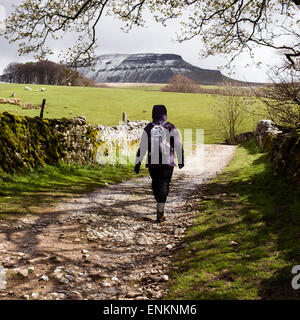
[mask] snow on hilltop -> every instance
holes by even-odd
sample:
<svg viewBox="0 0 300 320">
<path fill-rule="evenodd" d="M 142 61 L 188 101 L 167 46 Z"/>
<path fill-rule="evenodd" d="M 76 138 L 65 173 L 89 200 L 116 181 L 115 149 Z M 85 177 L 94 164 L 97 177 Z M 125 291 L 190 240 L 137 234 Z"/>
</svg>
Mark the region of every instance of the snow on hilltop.
<svg viewBox="0 0 300 320">
<path fill-rule="evenodd" d="M 141 83 L 167 83 L 170 78 L 177 74 L 184 74 L 198 83 L 207 84 L 212 84 L 222 82 L 224 78 L 220 71 L 215 70 L 203 69 L 194 66 L 184 61 L 181 56 L 173 54 L 158 54 L 146 53 L 144 54 L 118 54 L 102 55 L 96 58 L 92 67 L 88 67 L 80 68 L 80 72 L 86 77 L 97 82 L 118 82 Z"/>
</svg>

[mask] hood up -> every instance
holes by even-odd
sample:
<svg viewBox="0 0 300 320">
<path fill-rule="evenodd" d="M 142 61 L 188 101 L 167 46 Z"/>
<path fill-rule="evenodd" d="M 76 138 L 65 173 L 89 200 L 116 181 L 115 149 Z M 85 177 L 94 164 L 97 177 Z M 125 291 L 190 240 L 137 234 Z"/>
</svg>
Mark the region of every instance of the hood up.
<svg viewBox="0 0 300 320">
<path fill-rule="evenodd" d="M 163 105 L 155 105 L 153 108 L 152 114 L 153 122 L 157 124 L 164 125 L 167 121 L 167 110 L 165 106 Z"/>
</svg>

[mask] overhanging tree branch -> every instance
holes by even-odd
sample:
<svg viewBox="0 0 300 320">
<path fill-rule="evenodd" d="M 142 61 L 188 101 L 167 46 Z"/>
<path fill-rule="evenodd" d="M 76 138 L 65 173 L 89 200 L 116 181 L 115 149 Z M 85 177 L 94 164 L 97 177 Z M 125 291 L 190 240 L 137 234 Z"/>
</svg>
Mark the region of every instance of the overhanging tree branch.
<svg viewBox="0 0 300 320">
<path fill-rule="evenodd" d="M 299 22 L 296 16 L 297 9 L 291 0 L 164 0 L 66 0 L 22 0 L 21 4 L 15 7 L 14 11 L 7 20 L 7 27 L 3 34 L 11 42 L 17 42 L 19 46 L 19 53 L 22 55 L 35 52 L 38 58 L 42 59 L 53 52 L 48 45 L 50 39 L 56 39 L 68 32 L 77 35 L 77 40 L 72 48 L 66 51 L 64 59 L 76 67 L 91 62 L 96 46 L 96 28 L 103 15 L 112 15 L 120 19 L 126 30 L 130 30 L 133 26 L 143 26 L 145 22 L 143 18 L 145 12 L 150 12 L 157 21 L 164 24 L 171 19 L 180 19 L 182 27 L 181 35 L 177 40 L 181 42 L 197 37 L 204 43 L 204 48 L 201 53 L 203 57 L 218 54 L 234 55 L 245 50 L 251 50 L 255 45 L 266 46 L 279 50 L 284 47 L 287 62 L 293 69 L 295 65 L 294 58 L 299 57 Z M 278 41 L 287 37 L 291 38 L 290 43 L 278 44 Z M 275 22 L 278 16 L 280 23 Z M 281 21 L 285 22 L 280 25 Z"/>
</svg>

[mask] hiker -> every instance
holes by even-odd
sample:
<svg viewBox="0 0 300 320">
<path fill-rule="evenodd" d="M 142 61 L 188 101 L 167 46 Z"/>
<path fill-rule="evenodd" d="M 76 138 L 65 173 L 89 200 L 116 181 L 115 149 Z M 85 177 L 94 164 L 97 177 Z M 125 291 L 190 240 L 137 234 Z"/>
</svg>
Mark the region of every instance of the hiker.
<svg viewBox="0 0 300 320">
<path fill-rule="evenodd" d="M 148 152 L 148 155 L 146 159 L 146 166 L 149 170 L 150 175 L 152 179 L 152 188 L 157 205 L 157 223 L 165 221 L 164 213 L 166 200 L 169 192 L 169 186 L 172 176 L 175 164 L 174 150 L 176 153 L 178 166 L 181 170 L 184 166 L 184 157 L 183 146 L 178 132 L 175 126 L 169 122 L 167 122 L 167 108 L 163 105 L 154 105 L 152 113 L 153 122 L 147 125 L 144 129 L 141 139 L 139 150 L 138 149 L 134 170 L 137 175 L 139 173 L 141 164 L 146 153 Z"/>
</svg>

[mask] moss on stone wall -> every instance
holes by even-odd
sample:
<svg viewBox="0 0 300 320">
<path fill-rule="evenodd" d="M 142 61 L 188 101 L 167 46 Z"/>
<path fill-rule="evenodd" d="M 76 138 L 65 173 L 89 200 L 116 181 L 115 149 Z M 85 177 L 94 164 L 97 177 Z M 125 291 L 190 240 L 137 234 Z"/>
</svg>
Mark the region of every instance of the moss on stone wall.
<svg viewBox="0 0 300 320">
<path fill-rule="evenodd" d="M 54 126 L 59 138 L 59 141 L 66 151 L 66 153 L 62 160 L 66 163 L 89 164 L 96 162 L 96 156 L 98 145 L 99 145 L 97 141 L 98 129 L 87 123 L 85 117 L 79 117 L 72 119 L 66 119 L 52 120 L 52 126 Z"/>
<path fill-rule="evenodd" d="M 97 153 L 97 151 L 100 146 L 100 144 L 97 139 L 98 135 L 98 130 L 90 125 L 88 128 L 86 133 L 85 138 L 90 141 L 93 146 L 92 151 L 91 149 L 91 154 L 93 159 L 96 159 Z"/>
<path fill-rule="evenodd" d="M 145 125 L 145 121 L 137 122 L 129 122 L 124 126 L 116 127 L 94 126 L 86 122 L 86 118 L 81 116 L 71 119 L 42 119 L 38 117 L 33 118 L 14 115 L 6 113 L 0 114 L 0 172 L 12 173 L 23 172 L 27 169 L 47 164 L 54 164 L 58 162 L 82 164 L 106 163 L 109 158 L 120 158 L 123 156 L 128 159 L 128 153 L 135 154 L 137 150 L 140 137 Z"/>
<path fill-rule="evenodd" d="M 95 162 L 96 155 L 98 144 L 96 140 L 98 130 L 87 124 L 77 120 L 59 119 L 61 120 L 51 119 L 42 119 L 38 117 L 32 118 L 13 115 L 6 113 L 0 114 L 0 172 L 12 173 L 23 172 L 27 169 L 47 164 L 54 164 L 59 162 L 76 163 L 91 163 Z M 74 128 L 76 135 L 71 135 L 67 129 Z M 66 139 L 62 140 L 60 133 L 64 131 Z"/>
<path fill-rule="evenodd" d="M 282 133 L 274 135 L 270 133 L 267 135 L 263 142 L 263 149 L 267 152 L 272 164 L 275 175 L 285 176 L 288 180 L 288 181 L 294 184 L 300 185 L 300 129 L 287 133 Z"/>
<path fill-rule="evenodd" d="M 6 113 L 0 114 L 0 171 L 9 173 L 22 172 L 29 168 L 34 168 L 40 165 L 49 164 L 53 164 L 59 161 L 64 155 L 64 151 L 59 142 L 56 132 L 49 122 L 49 120 L 37 118 L 22 117 L 10 114 L 5 112 Z"/>
</svg>

